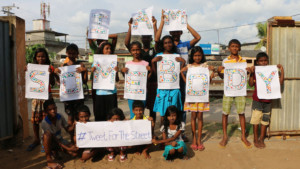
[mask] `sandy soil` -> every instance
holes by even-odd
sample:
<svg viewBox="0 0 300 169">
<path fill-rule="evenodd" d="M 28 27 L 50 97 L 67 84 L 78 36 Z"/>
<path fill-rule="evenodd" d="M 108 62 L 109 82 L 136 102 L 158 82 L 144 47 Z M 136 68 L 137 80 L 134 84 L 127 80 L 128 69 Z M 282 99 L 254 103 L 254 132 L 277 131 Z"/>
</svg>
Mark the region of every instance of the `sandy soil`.
<svg viewBox="0 0 300 169">
<path fill-rule="evenodd" d="M 204 151 L 194 151 L 189 148 L 188 152 L 189 160 L 183 160 L 177 159 L 173 162 L 166 162 L 162 156 L 163 150 L 159 150 L 159 146 L 153 146 L 150 150 L 151 159 L 145 160 L 143 156 L 140 156 L 132 152 L 128 153 L 128 160 L 123 163 L 119 163 L 119 156 L 117 156 L 115 161 L 111 162 L 107 161 L 105 154 L 100 154 L 95 158 L 84 163 L 83 163 L 77 158 L 73 159 L 67 155 L 62 154 L 63 160 L 57 161 L 66 168 L 82 169 L 105 168 L 119 169 L 120 168 L 157 168 L 157 169 L 161 168 L 165 169 L 172 168 L 178 169 L 185 168 L 227 168 L 238 169 L 242 168 L 247 169 L 275 169 L 279 168 L 298 169 L 300 164 L 299 162 L 300 152 L 300 137 L 289 137 L 285 140 L 282 140 L 281 137 L 271 137 L 271 140 L 266 139 L 267 148 L 263 149 L 259 149 L 252 147 L 250 150 L 244 147 L 240 140 L 240 133 L 237 127 L 230 135 L 229 145 L 225 149 L 219 148 L 218 143 L 221 139 L 221 128 L 219 123 L 221 115 L 220 111 L 216 110 L 211 113 L 204 116 L 204 121 L 209 122 L 205 124 L 203 141 L 206 148 Z M 25 152 L 26 147 L 32 142 L 32 138 L 25 139 L 24 143 L 13 147 L 3 147 L 0 151 L 0 169 L 36 169 L 45 168 L 46 164 L 45 154 L 40 152 L 40 147 L 37 147 L 33 152 Z M 186 133 L 191 140 L 190 117 L 188 113 L 187 120 L 188 118 Z M 119 106 L 124 108 L 126 114 L 128 117 L 128 110 L 126 110 L 126 102 L 122 102 Z M 211 107 L 217 109 L 220 107 L 220 103 L 216 102 L 211 105 Z M 236 122 L 236 115 L 232 114 L 230 122 Z M 246 116 L 249 122 L 249 104 L 248 106 Z M 63 110 L 62 105 L 58 104 L 59 111 Z M 252 143 L 253 138 L 251 134 L 248 138 Z M 217 122 L 211 122 L 207 119 L 215 120 Z M 158 127 L 156 127 L 156 133 L 158 133 Z M 190 142 L 186 144 L 189 147 Z"/>
</svg>

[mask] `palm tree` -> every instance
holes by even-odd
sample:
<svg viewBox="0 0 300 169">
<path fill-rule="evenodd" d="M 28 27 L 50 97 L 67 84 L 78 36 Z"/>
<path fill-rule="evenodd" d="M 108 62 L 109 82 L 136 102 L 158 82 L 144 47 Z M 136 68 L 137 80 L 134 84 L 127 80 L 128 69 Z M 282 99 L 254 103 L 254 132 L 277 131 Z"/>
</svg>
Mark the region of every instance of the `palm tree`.
<svg viewBox="0 0 300 169">
<path fill-rule="evenodd" d="M 258 23 L 257 22 L 256 26 L 258 30 L 257 38 L 258 37 L 260 38 L 260 42 L 256 45 L 255 49 L 259 49 L 263 46 L 266 46 L 267 36 L 267 22 L 261 23 L 262 22 Z"/>
</svg>

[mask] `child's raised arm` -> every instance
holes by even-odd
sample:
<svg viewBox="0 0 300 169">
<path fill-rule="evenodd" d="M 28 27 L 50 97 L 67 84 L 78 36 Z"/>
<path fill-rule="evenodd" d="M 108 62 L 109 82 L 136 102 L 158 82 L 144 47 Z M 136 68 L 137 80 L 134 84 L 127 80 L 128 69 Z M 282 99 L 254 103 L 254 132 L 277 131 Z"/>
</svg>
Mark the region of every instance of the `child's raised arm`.
<svg viewBox="0 0 300 169">
<path fill-rule="evenodd" d="M 280 70 L 280 72 L 281 70 L 279 79 L 280 81 L 280 85 L 282 85 L 284 81 L 284 70 L 282 65 L 280 64 L 277 65 L 277 66 Z"/>
<path fill-rule="evenodd" d="M 128 51 L 130 51 L 130 47 L 131 33 L 131 28 L 133 20 L 131 17 L 128 23 L 128 27 L 129 25 L 128 31 L 125 38 L 125 46 L 127 47 Z"/>
<path fill-rule="evenodd" d="M 160 40 L 160 36 L 161 38 L 162 31 L 164 24 L 164 11 L 162 8 L 162 13 L 160 26 L 159 27 L 155 35 L 155 41 L 157 44 Z"/>
<path fill-rule="evenodd" d="M 184 72 L 187 72 L 188 68 L 186 65 L 185 67 L 183 67 L 180 71 L 181 76 L 184 81 L 185 83 L 186 81 L 186 74 L 185 76 Z"/>
<path fill-rule="evenodd" d="M 190 46 L 192 47 L 198 42 L 201 40 L 201 37 L 198 32 L 193 29 L 189 24 L 187 24 L 187 28 L 190 33 L 191 33 L 194 38 L 194 39 L 190 41 Z"/>
</svg>

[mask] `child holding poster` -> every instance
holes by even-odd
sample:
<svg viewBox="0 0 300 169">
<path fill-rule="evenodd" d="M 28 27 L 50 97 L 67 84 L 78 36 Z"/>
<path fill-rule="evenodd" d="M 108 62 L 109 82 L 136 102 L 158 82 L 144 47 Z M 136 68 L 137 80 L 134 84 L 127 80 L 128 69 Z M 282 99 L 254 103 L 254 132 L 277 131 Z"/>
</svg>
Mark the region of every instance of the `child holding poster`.
<svg viewBox="0 0 300 169">
<path fill-rule="evenodd" d="M 160 130 L 161 131 L 163 136 L 163 140 L 158 140 L 154 139 L 151 141 L 155 144 L 164 144 L 165 146 L 165 150 L 163 154 L 163 157 L 167 160 L 173 161 L 173 159 L 177 156 L 180 158 L 184 159 L 188 159 L 187 155 L 186 157 L 187 152 L 187 148 L 182 138 L 182 130 L 183 132 L 185 126 L 183 122 L 181 122 L 180 113 L 176 106 L 172 106 L 168 107 L 165 113 L 166 119 L 165 117 L 164 122 Z"/>
<path fill-rule="evenodd" d="M 125 162 L 127 159 L 125 149 L 126 151 L 127 147 L 107 147 L 107 150 L 111 153 L 108 156 L 108 161 L 114 161 L 115 157 L 115 154 L 119 152 L 120 154 L 120 162 Z M 111 110 L 107 117 L 107 121 L 113 122 L 116 121 L 120 121 L 125 120 L 125 118 L 124 114 L 122 110 L 118 108 L 115 108 Z"/>
<path fill-rule="evenodd" d="M 43 109 L 43 104 L 45 101 L 46 100 L 38 99 L 32 99 L 32 110 L 31 121 L 33 125 L 34 137 L 34 142 L 28 146 L 27 151 L 31 151 L 37 146 L 40 144 L 39 131 L 39 125 L 44 118 L 45 116 L 44 107 Z M 34 64 L 47 65 L 49 65 L 50 78 L 49 91 L 49 99 L 53 98 L 52 97 L 51 93 L 51 89 L 50 85 L 53 86 L 55 85 L 55 79 L 54 68 L 51 64 L 48 53 L 45 48 L 38 48 L 35 52 L 34 54 L 33 61 Z M 27 71 L 27 65 L 25 68 L 25 71 Z"/>
<path fill-rule="evenodd" d="M 227 132 L 228 115 L 230 114 L 232 103 L 233 105 L 233 100 L 235 100 L 237 112 L 239 116 L 241 128 L 242 135 L 241 140 L 245 147 L 248 148 L 252 148 L 251 143 L 247 140 L 245 127 L 246 127 L 245 115 L 244 115 L 246 100 L 245 96 L 239 96 L 233 97 L 225 96 L 225 94 L 224 93 L 223 100 L 223 109 L 222 120 L 223 134 L 223 138 L 221 142 L 219 144 L 221 148 L 225 148 L 227 144 L 228 139 Z M 242 58 L 239 54 L 239 53 L 241 46 L 240 42 L 236 39 L 231 39 L 228 45 L 228 48 L 231 54 L 230 56 L 223 60 L 222 64 L 223 65 L 218 68 L 218 73 L 219 75 L 223 80 L 224 76 L 224 67 L 226 63 L 237 63 L 246 62 L 246 60 Z"/>
<path fill-rule="evenodd" d="M 157 78 L 156 74 L 152 74 L 152 76 L 148 79 L 147 84 L 147 96 L 146 101 L 147 99 L 146 106 L 148 110 L 149 108 L 150 112 L 150 115 L 153 119 L 155 123 L 156 120 L 156 112 L 153 112 L 153 109 L 155 100 L 157 85 Z M 148 65 L 151 66 L 151 60 L 155 57 L 156 53 L 156 52 L 155 48 L 152 47 L 151 48 L 152 39 L 153 41 L 152 35 L 142 35 L 141 39 L 143 46 L 141 53 L 142 60 L 146 61 L 150 64 Z M 129 27 L 128 31 L 126 35 L 125 41 L 125 45 L 130 52 L 131 29 L 133 20 L 132 18 L 131 18 L 128 23 Z M 154 35 L 154 37 L 157 31 L 157 24 L 156 26 L 157 21 L 153 15 L 152 17 L 152 21 L 153 25 Z M 155 47 L 156 47 L 157 44 L 155 44 Z"/>
<path fill-rule="evenodd" d="M 265 148 L 266 146 L 264 142 L 264 141 L 266 130 L 269 124 L 271 111 L 271 100 L 261 99 L 258 98 L 257 93 L 257 89 L 255 71 L 255 66 L 250 67 L 250 71 L 249 86 L 253 87 L 254 86 L 255 87 L 253 95 L 252 112 L 252 114 L 250 122 L 253 126 L 254 139 L 254 143 L 255 147 L 260 148 Z M 255 64 L 257 66 L 267 66 L 269 63 L 269 58 L 267 54 L 263 52 L 261 52 L 257 54 Z M 277 66 L 280 70 L 280 74 L 279 78 L 280 80 L 280 85 L 282 85 L 284 81 L 284 70 L 282 66 L 283 65 L 278 64 Z M 260 138 L 259 136 L 258 138 L 258 132 L 259 124 L 261 124 Z"/>
<path fill-rule="evenodd" d="M 76 71 L 82 75 L 82 82 L 85 83 L 87 82 L 87 70 L 84 65 L 84 64 L 79 62 L 76 60 L 78 56 L 79 52 L 78 46 L 75 44 L 70 44 L 66 49 L 66 53 L 69 59 L 69 61 L 68 62 L 63 64 L 63 66 L 80 65 L 81 65 Z M 68 116 L 68 124 L 71 125 L 73 124 L 77 106 L 82 105 L 84 102 L 83 98 L 79 100 L 66 101 L 64 102 L 65 110 L 65 111 Z M 62 71 L 58 68 L 56 68 L 55 71 L 55 73 L 60 74 L 61 72 Z"/>
<path fill-rule="evenodd" d="M 205 112 L 209 111 L 209 102 L 193 102 L 195 103 L 189 102 L 185 102 L 184 107 L 184 111 L 188 111 L 192 113 L 191 116 L 191 123 L 193 139 L 191 146 L 192 149 L 196 151 L 197 150 L 203 151 L 205 148 L 203 144 L 201 142 L 202 129 L 203 123 L 203 112 Z M 197 47 L 192 48 L 190 57 L 189 58 L 189 64 L 185 67 L 181 69 L 181 76 L 183 79 L 185 83 L 186 81 L 186 76 L 184 73 L 185 71 L 186 73 L 189 68 L 196 67 L 202 67 L 207 68 L 210 70 L 214 70 L 214 66 L 208 66 L 206 62 L 206 58 L 205 57 L 202 48 L 199 46 L 195 46 Z M 198 118 L 198 137 L 196 137 L 196 121 Z M 214 73 L 212 72 L 210 76 L 210 82 L 213 77 L 214 77 Z"/>
<path fill-rule="evenodd" d="M 133 57 L 133 60 L 131 61 L 126 62 L 126 64 L 125 67 L 121 70 L 123 74 L 128 73 L 128 69 L 129 70 L 126 66 L 127 65 L 131 64 L 132 65 L 141 65 L 145 66 L 149 73 L 148 74 L 148 80 L 151 77 L 152 71 L 151 67 L 150 67 L 148 62 L 143 60 L 142 60 L 141 56 L 142 46 L 140 42 L 136 41 L 132 42 L 129 49 L 130 49 L 130 52 Z M 130 110 L 130 118 L 131 120 L 134 116 L 134 114 L 132 110 L 132 105 L 134 101 L 135 100 L 129 99 L 128 98 L 128 103 Z M 143 101 L 144 105 L 146 104 L 146 100 Z"/>
<path fill-rule="evenodd" d="M 176 106 L 179 111 L 183 110 L 182 109 L 182 107 L 181 94 L 180 89 L 157 89 L 157 93 L 153 110 L 155 112 L 159 112 L 161 117 L 161 126 L 163 123 L 163 121 L 167 108 L 172 105 Z M 162 54 L 174 54 L 177 52 L 177 48 L 172 37 L 166 34 L 158 44 L 158 49 L 160 53 L 159 53 L 151 60 L 153 72 L 157 72 L 156 65 L 157 62 L 162 60 Z M 181 63 L 181 68 L 185 65 L 185 61 L 184 59 L 180 57 L 176 57 L 176 61 Z"/>
<path fill-rule="evenodd" d="M 94 104 L 94 111 L 95 121 L 106 121 L 107 113 L 111 111 L 114 108 L 118 107 L 117 102 L 117 91 L 116 86 L 114 90 L 110 90 L 96 89 L 95 101 Z M 96 52 L 97 54 L 101 54 L 108 55 L 112 54 L 112 44 L 108 42 L 102 42 Z M 116 79 L 117 83 L 119 81 L 118 72 L 118 66 L 114 67 L 114 71 L 116 71 Z M 91 70 L 93 74 L 96 69 L 95 65 L 93 64 Z"/>
<path fill-rule="evenodd" d="M 132 106 L 133 110 L 133 113 L 136 115 L 131 119 L 134 120 L 147 120 L 151 121 L 152 133 L 152 137 L 154 133 L 154 122 L 152 117 L 145 116 L 144 113 L 145 107 L 143 102 L 138 100 L 136 101 L 134 101 Z M 146 159 L 150 159 L 151 157 L 148 151 L 148 150 L 151 146 L 151 143 L 150 145 L 146 145 L 134 146 L 135 150 L 136 148 L 136 153 L 140 155 L 141 154 L 143 154 L 145 158 Z"/>
</svg>

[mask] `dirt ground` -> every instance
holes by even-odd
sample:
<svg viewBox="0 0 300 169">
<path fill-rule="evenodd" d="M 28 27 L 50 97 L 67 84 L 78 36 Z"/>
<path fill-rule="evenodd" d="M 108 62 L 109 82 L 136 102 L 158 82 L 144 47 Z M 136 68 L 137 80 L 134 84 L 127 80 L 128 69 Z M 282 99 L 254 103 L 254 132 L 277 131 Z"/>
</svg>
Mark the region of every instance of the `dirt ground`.
<svg viewBox="0 0 300 169">
<path fill-rule="evenodd" d="M 101 153 L 94 158 L 83 163 L 77 158 L 72 158 L 67 155 L 62 154 L 63 159 L 58 162 L 64 166 L 64 168 L 77 169 L 109 168 L 116 169 L 123 168 L 127 169 L 132 168 L 161 168 L 166 169 L 170 168 L 174 169 L 189 168 L 215 168 L 238 169 L 242 168 L 247 169 L 275 169 L 279 168 L 290 169 L 298 169 L 300 165 L 299 161 L 300 153 L 300 136 L 289 137 L 285 140 L 278 136 L 271 137 L 270 140 L 266 139 L 266 149 L 259 149 L 252 147 L 250 150 L 244 147 L 240 140 L 240 132 L 236 114 L 231 114 L 229 122 L 234 124 L 228 125 L 229 142 L 226 148 L 220 148 L 218 144 L 222 136 L 222 128 L 220 123 L 221 117 L 221 104 L 218 100 L 211 103 L 211 112 L 204 115 L 204 122 L 203 141 L 206 148 L 204 151 L 194 151 L 189 148 L 191 142 L 187 142 L 189 160 L 183 160 L 177 159 L 173 162 L 166 162 L 162 156 L 163 150 L 159 150 L 159 146 L 153 146 L 150 150 L 150 154 L 152 158 L 147 160 L 131 151 L 128 155 L 128 160 L 123 163 L 119 163 L 119 156 L 112 162 L 108 162 L 105 154 Z M 2 145 L 0 152 L 0 169 L 38 169 L 45 168 L 46 164 L 45 154 L 40 152 L 40 147 L 38 147 L 31 152 L 26 151 L 27 146 L 32 142 L 32 136 L 20 144 L 9 146 Z M 190 118 L 190 114 L 187 114 L 187 118 L 186 135 L 191 139 Z M 124 111 L 128 118 L 128 109 L 125 101 L 120 101 L 119 105 Z M 248 139 L 253 143 L 253 137 L 250 130 L 251 126 L 247 124 Z M 249 122 L 250 114 L 250 104 L 247 104 L 246 114 L 247 122 Z M 63 108 L 62 104 L 58 103 L 58 111 L 62 112 Z M 160 136 L 158 129 L 159 123 L 157 123 L 155 132 Z M 65 134 L 66 138 L 70 137 Z M 87 104 L 91 107 L 90 103 Z"/>
</svg>

